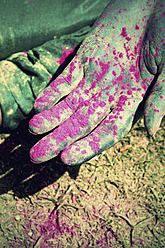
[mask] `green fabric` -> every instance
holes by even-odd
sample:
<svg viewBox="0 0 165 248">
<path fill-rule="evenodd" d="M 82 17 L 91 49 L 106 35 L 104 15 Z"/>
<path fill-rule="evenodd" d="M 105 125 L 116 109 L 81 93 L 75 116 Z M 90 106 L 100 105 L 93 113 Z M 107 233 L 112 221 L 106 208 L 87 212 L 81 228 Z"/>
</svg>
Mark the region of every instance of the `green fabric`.
<svg viewBox="0 0 165 248">
<path fill-rule="evenodd" d="M 85 38 L 86 34 L 90 29 L 90 26 L 84 28 L 75 34 L 63 36 L 59 39 L 55 39 L 47 42 L 40 46 L 26 52 L 21 52 L 14 54 L 7 59 L 0 62 L 0 100 L 3 118 L 3 128 L 15 129 L 23 118 L 28 114 L 29 114 L 33 107 L 34 101 L 41 90 L 47 86 L 51 81 L 53 77 L 60 65 L 60 64 L 64 59 L 60 60 L 63 56 L 68 54 Z"/>
<path fill-rule="evenodd" d="M 70 34 L 88 25 L 92 25 L 94 21 L 101 13 L 104 8 L 108 2 L 105 0 L 60 0 L 15 0 L 17 1 L 9 0 L 1 0 L 0 3 L 0 59 L 4 59 L 14 53 L 20 51 L 28 50 L 40 45 L 47 41 L 53 39 L 55 35 L 57 38 L 65 34 Z"/>
<path fill-rule="evenodd" d="M 19 0 L 15 1 L 11 0 L 6 1 L 2 0 L 0 4 L 0 13 L 1 17 L 0 26 L 0 58 L 2 61 L 0 61 L 0 103 L 2 111 L 3 124 L 3 128 L 15 129 L 23 118 L 32 110 L 35 99 L 41 90 L 47 86 L 50 82 L 59 67 L 61 63 L 60 59 L 70 53 L 86 36 L 89 31 L 91 26 L 97 17 L 102 11 L 107 4 L 107 1 L 97 0 L 76 1 L 54 0 L 42 1 L 44 0 Z M 24 52 L 26 50 L 29 52 Z"/>
</svg>

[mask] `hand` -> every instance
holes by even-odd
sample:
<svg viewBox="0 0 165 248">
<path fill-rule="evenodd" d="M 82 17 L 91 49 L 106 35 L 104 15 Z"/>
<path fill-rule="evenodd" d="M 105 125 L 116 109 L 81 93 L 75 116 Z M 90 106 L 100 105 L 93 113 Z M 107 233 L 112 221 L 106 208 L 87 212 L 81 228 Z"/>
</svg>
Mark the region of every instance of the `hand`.
<svg viewBox="0 0 165 248">
<path fill-rule="evenodd" d="M 30 151 L 31 160 L 36 163 L 40 163 L 48 160 L 56 156 L 63 150 L 61 157 L 64 162 L 69 165 L 80 164 L 88 160 L 104 150 L 111 147 L 130 131 L 134 121 L 134 117 L 138 107 L 142 101 L 148 88 L 153 86 L 155 80 L 161 89 L 163 89 L 164 67 L 163 59 L 165 50 L 164 41 L 164 27 L 163 23 L 165 18 L 163 14 L 164 7 L 163 2 L 155 4 L 153 0 L 149 6 L 146 1 L 134 1 L 124 3 L 119 1 L 109 4 L 95 24 L 88 36 L 82 44 L 76 56 L 60 76 L 48 87 L 40 94 L 35 102 L 35 109 L 40 113 L 34 116 L 29 125 L 30 131 L 36 134 L 46 133 L 51 130 L 54 130 L 38 142 Z M 150 122 L 145 117 L 146 125 Z M 137 8 L 138 10 L 135 16 L 133 14 Z M 164 106 L 164 98 L 160 97 L 162 101 Z M 64 96 L 65 100 L 61 100 Z M 147 110 L 149 105 L 146 105 Z"/>
</svg>

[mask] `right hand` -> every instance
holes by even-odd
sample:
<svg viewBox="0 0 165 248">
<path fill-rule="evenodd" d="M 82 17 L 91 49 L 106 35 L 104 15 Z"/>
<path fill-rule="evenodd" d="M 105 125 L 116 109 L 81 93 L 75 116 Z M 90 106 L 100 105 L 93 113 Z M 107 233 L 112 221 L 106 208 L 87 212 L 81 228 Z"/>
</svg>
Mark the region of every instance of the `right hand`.
<svg viewBox="0 0 165 248">
<path fill-rule="evenodd" d="M 30 151 L 32 161 L 38 163 L 46 161 L 58 155 L 63 150 L 61 156 L 64 163 L 71 165 L 80 164 L 90 159 L 104 150 L 111 147 L 130 131 L 132 126 L 137 109 L 153 79 L 157 78 L 157 83 L 163 87 L 164 69 L 164 54 L 165 48 L 163 44 L 164 30 L 163 22 L 165 17 L 159 10 L 163 9 L 163 5 L 151 1 L 151 5 L 147 5 L 147 1 L 126 1 L 127 12 L 124 11 L 125 7 L 124 2 L 118 1 L 109 4 L 94 26 L 89 34 L 82 44 L 76 56 L 60 76 L 53 82 L 40 94 L 35 102 L 35 107 L 38 112 L 43 111 L 34 116 L 30 123 L 30 131 L 36 134 L 46 133 L 51 130 L 54 130 L 38 142 Z M 132 15 L 135 8 L 139 10 L 137 15 Z M 65 96 L 63 101 L 58 100 Z M 150 18 L 150 22 L 146 23 L 148 18 Z M 155 5 L 156 9 L 152 10 Z M 156 50 L 157 46 L 159 51 Z"/>
</svg>

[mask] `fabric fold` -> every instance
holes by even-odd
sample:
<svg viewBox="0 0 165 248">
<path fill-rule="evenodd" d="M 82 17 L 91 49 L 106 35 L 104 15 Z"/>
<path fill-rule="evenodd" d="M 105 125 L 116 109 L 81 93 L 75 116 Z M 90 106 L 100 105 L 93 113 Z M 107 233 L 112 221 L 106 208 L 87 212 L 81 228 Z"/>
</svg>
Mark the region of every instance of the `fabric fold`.
<svg viewBox="0 0 165 248">
<path fill-rule="evenodd" d="M 5 60 L 0 61 L 0 68 L 1 72 L 0 77 L 0 103 L 2 111 L 3 119 L 3 128 L 15 129 L 23 118 L 30 113 L 33 107 L 34 101 L 42 89 L 44 89 L 51 81 L 54 75 L 57 71 L 60 66 L 64 63 L 66 58 L 72 53 L 73 53 L 75 48 L 79 45 L 89 31 L 91 26 L 88 26 L 75 33 L 71 35 L 65 35 L 57 39 L 57 38 L 49 41 L 45 43 L 41 46 L 34 48 L 32 50 L 16 53 L 11 56 Z"/>
</svg>

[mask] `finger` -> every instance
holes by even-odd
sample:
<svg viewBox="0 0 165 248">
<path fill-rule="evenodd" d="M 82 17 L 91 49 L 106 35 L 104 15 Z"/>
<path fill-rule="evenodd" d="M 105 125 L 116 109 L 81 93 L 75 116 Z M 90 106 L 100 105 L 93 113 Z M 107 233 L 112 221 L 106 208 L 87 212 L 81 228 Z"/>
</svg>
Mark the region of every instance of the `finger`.
<svg viewBox="0 0 165 248">
<path fill-rule="evenodd" d="M 87 135 L 107 116 L 110 111 L 110 105 L 107 98 L 106 91 L 103 91 L 101 95 L 100 92 L 97 97 L 92 98 L 89 102 L 75 113 L 51 133 L 38 142 L 30 151 L 31 160 L 36 163 L 40 163 L 49 160 L 54 157 L 58 155 L 60 151 L 62 151 L 65 147 L 69 145 L 75 141 Z"/>
<path fill-rule="evenodd" d="M 110 80 L 114 80 L 111 84 L 116 84 L 117 82 L 122 80 L 121 71 L 120 66 L 117 66 L 115 60 L 115 72 L 114 69 L 114 61 L 107 60 L 107 58 L 100 60 L 100 52 L 103 53 L 103 51 L 99 51 L 98 54 L 95 50 L 93 51 L 87 51 L 86 56 L 84 54 L 83 56 L 85 45 L 80 47 L 80 48 L 76 57 L 70 63 L 59 77 L 55 80 L 45 89 L 39 94 L 35 102 L 34 107 L 37 112 L 41 112 L 45 109 L 49 109 L 59 101 L 63 97 L 67 95 L 77 86 L 84 76 L 83 73 L 85 73 L 86 82 L 89 82 L 85 85 L 86 91 L 90 91 L 95 94 L 101 89 L 108 87 L 109 78 L 106 77 L 108 73 L 111 76 Z M 109 47 L 106 51 L 107 56 L 110 52 Z M 81 58 L 80 62 L 79 56 Z M 81 61 L 83 65 L 82 68 Z M 119 59 L 122 60 L 122 58 Z M 91 61 L 92 58 L 92 63 Z"/>
<path fill-rule="evenodd" d="M 116 109 L 115 109 L 103 120 L 98 127 L 87 136 L 84 138 L 72 144 L 65 148 L 61 155 L 61 158 L 64 163 L 68 165 L 77 165 L 89 160 L 93 157 L 105 150 L 110 148 L 129 132 L 132 126 L 134 118 L 133 104 L 137 105 L 138 101 L 133 103 L 132 102 L 132 106 L 127 106 L 127 109 L 120 108 Z"/>
<path fill-rule="evenodd" d="M 152 91 L 145 104 L 144 113 L 144 121 L 147 131 L 149 135 L 154 136 L 158 129 L 160 125 L 162 119 L 165 114 L 165 80 L 162 78 L 165 78 L 165 76 L 163 73 L 158 77 L 158 81 Z"/>
<path fill-rule="evenodd" d="M 47 88 L 40 92 L 40 93 L 35 101 L 34 105 L 35 111 L 40 112 L 44 110 L 44 109 L 48 109 L 58 102 L 61 98 L 69 94 L 78 84 L 82 79 L 83 77 L 83 69 L 81 65 L 81 63 L 78 57 L 79 56 L 76 56 L 65 69 L 62 74 L 60 74 Z"/>
<path fill-rule="evenodd" d="M 86 85 L 85 79 L 83 78 L 79 84 L 65 99 L 54 106 L 48 110 L 44 110 L 40 113 L 37 114 L 30 120 L 29 125 L 29 131 L 35 134 L 40 134 L 45 133 L 53 129 L 62 123 L 72 115 L 78 108 L 82 107 L 85 101 L 90 99 L 91 95 L 92 96 L 91 92 L 86 91 L 84 85 Z"/>
<path fill-rule="evenodd" d="M 106 72 L 108 71 L 104 71 L 104 73 L 97 73 L 102 75 L 101 76 L 97 76 L 95 80 L 91 78 L 96 74 L 89 75 L 87 79 L 82 79 L 78 85 L 65 99 L 49 109 L 50 110 L 45 110 L 38 114 L 34 116 L 31 120 L 29 124 L 29 128 L 32 133 L 37 134 L 41 134 L 49 131 L 59 125 L 71 116 L 77 109 L 82 107 L 85 103 L 86 101 L 95 96 L 98 92 L 102 90 L 102 89 L 107 90 L 106 94 L 109 95 L 109 98 L 114 99 L 113 94 L 115 94 L 116 90 L 116 84 L 109 86 L 106 79 Z M 117 81 L 119 79 L 116 79 L 116 83 Z M 111 95 L 110 97 L 110 93 L 111 91 Z M 90 83 L 93 82 L 92 84 Z"/>
<path fill-rule="evenodd" d="M 53 129 L 57 126 L 64 122 L 67 119 L 76 111 L 82 107 L 84 105 L 89 103 L 87 101 L 95 95 L 97 98 L 96 90 L 95 88 L 91 89 L 89 88 L 91 87 L 90 80 L 87 81 L 83 78 L 79 84 L 64 100 L 60 102 L 56 105 L 51 108 L 52 109 L 42 111 L 41 113 L 37 114 L 30 120 L 29 125 L 29 131 L 35 134 L 40 134 L 45 133 Z M 111 87 L 111 93 L 115 92 L 115 86 L 113 90 L 112 87 L 109 86 L 104 89 L 104 93 L 106 90 L 107 97 L 109 97 L 109 101 L 112 106 L 112 102 L 114 99 L 113 95 L 110 95 L 109 91 Z M 101 83 L 104 79 L 104 78 L 98 82 Z M 97 104 L 95 101 L 94 105 L 96 106 Z"/>
</svg>

